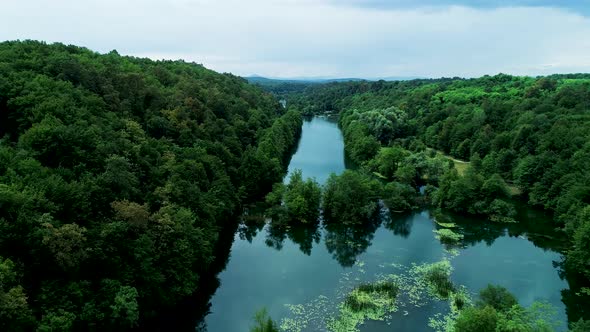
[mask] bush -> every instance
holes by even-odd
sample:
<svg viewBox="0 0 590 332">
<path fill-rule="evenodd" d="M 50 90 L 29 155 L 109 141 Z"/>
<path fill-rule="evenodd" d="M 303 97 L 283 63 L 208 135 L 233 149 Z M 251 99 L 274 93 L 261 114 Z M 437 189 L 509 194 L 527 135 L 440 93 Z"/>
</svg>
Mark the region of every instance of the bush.
<svg viewBox="0 0 590 332">
<path fill-rule="evenodd" d="M 498 315 L 495 309 L 489 305 L 482 308 L 473 307 L 462 310 L 455 322 L 454 328 L 456 332 L 495 332 L 498 319 Z"/>
<path fill-rule="evenodd" d="M 357 172 L 346 170 L 340 175 L 331 174 L 325 186 L 323 205 L 324 220 L 328 223 L 359 224 L 365 222 L 373 216 L 378 210 L 378 202 L 381 191 L 381 186 L 379 182 L 367 175 Z"/>
<path fill-rule="evenodd" d="M 497 286 L 489 284 L 488 286 L 480 291 L 479 296 L 480 300 L 476 303 L 480 307 L 490 306 L 498 311 L 503 312 L 508 311 L 510 308 L 518 303 L 517 299 L 505 288 L 501 286 Z"/>
<path fill-rule="evenodd" d="M 401 212 L 411 210 L 415 208 L 416 192 L 412 187 L 408 185 L 395 182 L 390 182 L 385 186 L 384 191 L 384 201 L 389 209 L 395 212 Z"/>
</svg>

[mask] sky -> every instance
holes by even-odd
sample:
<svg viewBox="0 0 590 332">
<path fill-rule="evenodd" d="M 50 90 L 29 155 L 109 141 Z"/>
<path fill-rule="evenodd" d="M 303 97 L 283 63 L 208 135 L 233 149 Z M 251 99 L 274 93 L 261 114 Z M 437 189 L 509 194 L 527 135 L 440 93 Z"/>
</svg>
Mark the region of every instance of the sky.
<svg viewBox="0 0 590 332">
<path fill-rule="evenodd" d="M 590 0 L 549 1 L 545 0 L 473 0 L 159 0 L 0 0 L 0 40 L 32 39 L 84 46 L 102 53 L 116 49 L 120 54 L 157 59 L 181 59 L 202 64 L 211 69 L 243 76 L 258 75 L 277 78 L 328 77 L 382 78 L 387 77 L 475 77 L 500 73 L 535 76 L 556 73 L 590 72 Z"/>
</svg>

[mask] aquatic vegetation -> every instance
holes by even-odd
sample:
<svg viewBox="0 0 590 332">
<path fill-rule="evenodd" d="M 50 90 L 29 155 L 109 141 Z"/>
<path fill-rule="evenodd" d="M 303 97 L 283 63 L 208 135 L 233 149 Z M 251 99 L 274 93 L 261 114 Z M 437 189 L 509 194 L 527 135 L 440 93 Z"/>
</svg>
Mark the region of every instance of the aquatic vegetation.
<svg viewBox="0 0 590 332">
<path fill-rule="evenodd" d="M 452 248 L 453 247 L 449 248 L 443 248 L 444 252 L 449 259 L 452 258 L 457 257 L 460 253 L 460 251 L 456 248 Z"/>
<path fill-rule="evenodd" d="M 448 260 L 434 263 L 407 266 L 396 263 L 382 263 L 377 266 L 385 273 L 377 273 L 372 282 L 358 283 L 368 278 L 365 271 L 366 262 L 360 261 L 356 262 L 350 271 L 343 273 L 335 292 L 335 297 L 329 298 L 323 295 L 306 304 L 286 305 L 293 315 L 282 320 L 280 326 L 282 331 L 297 332 L 310 329 L 315 330 L 338 332 L 343 331 L 358 331 L 358 327 L 368 320 L 376 320 L 389 322 L 398 311 L 403 308 L 403 316 L 411 314 L 413 308 L 423 307 L 435 301 L 448 300 L 451 306 L 460 308 L 467 303 L 471 303 L 467 291 L 462 287 L 456 287 L 450 283 L 449 277 L 452 269 Z"/>
<path fill-rule="evenodd" d="M 443 315 L 442 313 L 438 313 L 429 318 L 428 326 L 439 332 L 453 332 L 456 319 L 464 308 L 470 307 L 472 304 L 472 298 L 465 286 L 457 286 L 454 291 L 450 292 L 448 296 L 449 312 Z"/>
<path fill-rule="evenodd" d="M 442 222 L 435 219 L 436 224 L 442 227 L 449 228 L 454 228 L 458 226 L 455 223 L 451 222 Z"/>
<path fill-rule="evenodd" d="M 457 312 L 461 310 L 465 307 L 471 305 L 472 301 L 471 297 L 467 290 L 464 286 L 460 286 L 458 289 L 449 296 L 449 300 L 452 312 Z"/>
<path fill-rule="evenodd" d="M 489 215 L 489 220 L 494 222 L 503 223 L 517 223 L 517 222 L 514 218 L 506 216 L 495 215 L 491 215 L 490 217 Z"/>
<path fill-rule="evenodd" d="M 441 228 L 443 229 L 433 230 L 433 231 L 436 235 L 435 237 L 441 241 L 442 243 L 449 244 L 455 244 L 462 240 L 464 237 L 463 235 L 446 228 Z"/>
<path fill-rule="evenodd" d="M 442 261 L 430 264 L 424 264 L 412 267 L 412 273 L 422 279 L 423 282 L 429 290 L 431 295 L 439 299 L 447 300 L 455 290 L 455 287 L 450 279 L 450 275 L 452 270 L 451 263 L 447 260 L 442 260 Z"/>
<path fill-rule="evenodd" d="M 333 307 L 333 302 L 329 300 L 329 298 L 323 295 L 321 295 L 308 303 L 304 304 L 287 304 L 285 305 L 290 311 L 293 316 L 281 319 L 280 330 L 282 331 L 297 332 L 301 332 L 309 326 L 326 326 L 327 320 L 335 315 L 335 310 Z"/>
<path fill-rule="evenodd" d="M 399 286 L 394 282 L 390 280 L 386 281 L 380 281 L 373 283 L 368 283 L 359 285 L 349 293 L 344 301 L 339 307 L 339 316 L 330 320 L 327 325 L 329 330 L 334 332 L 349 331 L 358 331 L 358 326 L 368 319 L 375 320 L 383 320 L 387 318 L 389 314 L 397 311 L 396 300 L 399 290 Z"/>
<path fill-rule="evenodd" d="M 428 326 L 438 332 L 473 331 L 472 327 L 496 327 L 500 330 L 537 331 L 555 331 L 559 324 L 555 319 L 555 309 L 549 304 L 535 302 L 529 307 L 523 307 L 513 301 L 513 296 L 500 287 L 489 286 L 480 292 L 479 301 L 474 303 L 472 295 L 465 286 L 453 284 L 450 278 L 453 269 L 450 261 L 445 258 L 440 262 L 407 265 L 380 263 L 378 267 L 389 273 L 377 273 L 373 282 L 358 283 L 358 279 L 364 275 L 363 268 L 366 264 L 362 262 L 355 263 L 352 270 L 343 274 L 334 298 L 329 298 L 323 295 L 306 304 L 287 305 L 293 316 L 282 320 L 281 331 L 301 332 L 305 330 L 341 332 L 358 332 L 361 325 L 370 320 L 382 321 L 389 325 L 396 319 L 415 313 L 414 309 L 428 305 L 434 305 L 441 309 L 438 313 L 428 318 Z M 441 301 L 448 303 L 448 309 L 440 308 Z"/>
<path fill-rule="evenodd" d="M 346 298 L 344 305 L 354 312 L 358 312 L 368 310 L 373 310 L 377 308 L 382 304 L 381 300 L 391 301 L 395 300 L 399 290 L 399 287 L 394 282 L 388 281 L 382 282 L 361 284 L 350 293 Z"/>
<path fill-rule="evenodd" d="M 441 226 L 442 227 L 448 228 L 452 228 L 456 227 L 456 224 L 452 221 L 454 221 L 452 217 L 448 214 L 442 211 L 442 209 L 438 208 L 431 212 L 431 216 L 435 223 Z"/>
<path fill-rule="evenodd" d="M 444 259 L 438 262 L 406 265 L 395 263 L 381 263 L 377 265 L 382 271 L 374 275 L 372 282 L 359 282 L 367 279 L 366 270 L 371 270 L 364 261 L 357 261 L 349 271 L 342 274 L 334 297 L 321 296 L 306 304 L 287 305 L 293 316 L 283 319 L 280 326 L 282 331 L 300 332 L 304 331 L 357 332 L 363 324 L 369 321 L 381 321 L 387 324 L 391 324 L 407 315 L 420 314 L 416 309 L 425 306 L 437 308 L 438 313 L 427 318 L 427 326 L 438 332 L 472 331 L 468 328 L 482 326 L 486 327 L 497 326 L 501 331 L 517 327 L 519 331 L 553 331 L 558 328 L 558 322 L 553 319 L 555 312 L 551 306 L 538 302 L 527 308 L 518 305 L 510 294 L 502 288 L 489 286 L 480 292 L 479 301 L 474 302 L 468 289 L 462 285 L 455 285 L 451 279 L 453 268 L 449 259 Z"/>
</svg>

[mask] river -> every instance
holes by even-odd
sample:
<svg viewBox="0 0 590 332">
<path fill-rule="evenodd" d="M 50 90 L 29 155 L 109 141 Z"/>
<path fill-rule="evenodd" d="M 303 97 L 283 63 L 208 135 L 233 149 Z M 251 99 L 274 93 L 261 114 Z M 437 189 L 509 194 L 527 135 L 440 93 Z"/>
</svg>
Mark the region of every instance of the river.
<svg viewBox="0 0 590 332">
<path fill-rule="evenodd" d="M 392 215 L 384 211 L 380 220 L 371 225 L 354 229 L 299 228 L 271 229 L 256 213 L 244 218 L 244 223 L 236 234 L 226 268 L 219 275 L 220 285 L 211 301 L 210 314 L 204 319 L 208 332 L 248 331 L 254 314 L 258 309 L 266 308 L 271 317 L 277 321 L 289 322 L 307 325 L 306 331 L 321 331 L 326 318 L 336 311 L 335 305 L 346 290 L 364 281 L 373 281 L 379 276 L 394 273 L 401 273 L 413 264 L 432 263 L 449 256 L 453 267 L 451 278 L 456 285 L 463 285 L 473 294 L 490 283 L 502 285 L 515 295 L 523 306 L 527 306 L 536 301 L 547 301 L 557 310 L 556 318 L 562 322 L 566 321 L 565 307 L 561 300 L 561 291 L 568 288 L 567 282 L 561 279 L 554 264 L 562 259 L 559 250 L 559 239 L 554 239 L 546 215 L 524 207 L 519 209 L 518 225 L 494 225 L 472 218 L 455 218 L 459 231 L 465 236 L 460 247 L 450 250 L 438 241 L 433 232 L 437 227 L 430 212 L 426 210 L 404 215 Z M 334 118 L 315 117 L 304 122 L 301 140 L 289 166 L 289 173 L 296 169 L 301 169 L 304 177 L 314 177 L 323 184 L 331 172 L 340 173 L 345 169 L 344 145 L 341 133 Z M 427 301 L 421 307 L 402 302 L 398 311 L 384 321 L 370 321 L 360 326 L 360 331 L 432 331 L 427 320 L 448 309 L 448 304 L 443 301 Z"/>
</svg>

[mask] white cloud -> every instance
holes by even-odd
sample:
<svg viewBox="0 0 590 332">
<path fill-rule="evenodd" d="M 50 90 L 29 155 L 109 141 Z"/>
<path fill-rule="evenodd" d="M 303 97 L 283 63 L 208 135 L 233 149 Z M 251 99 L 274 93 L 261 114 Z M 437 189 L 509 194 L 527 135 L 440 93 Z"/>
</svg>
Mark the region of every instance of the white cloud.
<svg viewBox="0 0 590 332">
<path fill-rule="evenodd" d="M 7 0 L 0 13 L 0 40 L 35 39 L 78 44 L 103 52 L 116 49 L 123 54 L 161 58 L 181 58 L 200 63 L 219 71 L 228 71 L 243 75 L 254 73 L 276 77 L 307 76 L 373 77 L 394 76 L 476 76 L 501 72 L 535 75 L 557 72 L 590 72 L 590 19 L 573 12 L 554 8 L 528 7 L 508 7 L 492 9 L 479 9 L 457 6 L 379 10 L 372 8 L 334 5 L 330 0 L 274 0 L 226 1 L 216 0 L 128 0 Z"/>
</svg>

